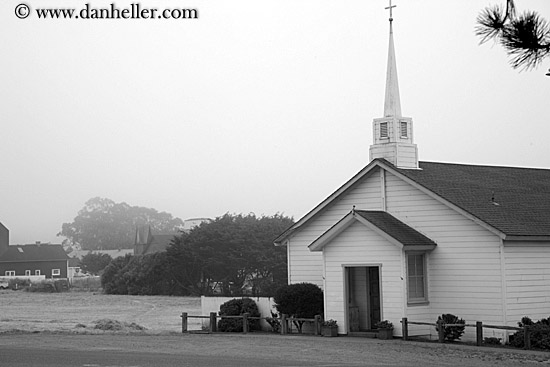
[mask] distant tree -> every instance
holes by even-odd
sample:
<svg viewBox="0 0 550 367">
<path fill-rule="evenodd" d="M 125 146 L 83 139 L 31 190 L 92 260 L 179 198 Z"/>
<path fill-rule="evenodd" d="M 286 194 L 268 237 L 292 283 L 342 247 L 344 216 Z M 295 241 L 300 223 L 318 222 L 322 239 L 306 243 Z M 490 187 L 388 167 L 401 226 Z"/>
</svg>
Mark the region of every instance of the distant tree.
<svg viewBox="0 0 550 367">
<path fill-rule="evenodd" d="M 113 260 L 105 269 L 101 278 L 101 282 L 105 293 L 112 294 L 147 295 L 187 295 L 175 286 L 171 276 L 167 269 L 166 252 L 160 252 L 151 254 L 134 256 L 128 255 Z"/>
<path fill-rule="evenodd" d="M 497 40 L 504 48 L 511 57 L 511 64 L 513 68 L 517 68 L 522 67 L 526 69 L 534 68 L 546 58 L 550 55 L 550 26 L 547 20 L 541 17 L 537 12 L 531 11 L 526 11 L 518 16 L 516 13 L 515 5 L 513 0 L 506 0 L 506 8 L 499 5 L 490 6 L 481 11 L 477 19 L 476 35 L 481 36 L 481 43 L 484 43 L 491 39 Z"/>
<path fill-rule="evenodd" d="M 244 284 L 250 281 L 255 294 L 265 293 L 266 290 L 275 288 L 273 284 L 280 285 L 286 284 L 286 248 L 274 246 L 273 240 L 293 223 L 292 218 L 279 215 L 257 217 L 253 214 L 243 215 L 236 215 L 226 214 L 208 223 L 204 223 L 194 228 L 188 233 L 183 233 L 175 238 L 167 249 L 167 257 L 172 275 L 175 281 L 179 286 L 196 295 L 212 294 L 215 288 L 221 288 L 223 293 L 227 295 L 241 294 Z"/>
<path fill-rule="evenodd" d="M 111 256 L 107 254 L 94 253 L 89 253 L 84 255 L 80 262 L 80 266 L 83 271 L 95 275 L 97 275 L 103 270 L 107 267 L 112 260 Z"/>
<path fill-rule="evenodd" d="M 128 294 L 128 290 L 124 275 L 126 268 L 133 258 L 133 255 L 128 254 L 123 257 L 119 257 L 115 259 L 105 268 L 103 273 L 101 277 L 101 284 L 105 293 L 110 294 Z"/>
<path fill-rule="evenodd" d="M 63 223 L 61 232 L 56 235 L 66 237 L 70 245 L 80 247 L 84 250 L 115 249 L 129 248 L 133 246 L 136 227 L 149 224 L 154 232 L 177 232 L 183 225 L 183 221 L 165 212 L 159 212 L 155 209 L 133 206 L 123 203 L 116 203 L 109 199 L 97 197 L 86 201 L 84 208 L 80 210 L 72 223 Z"/>
</svg>

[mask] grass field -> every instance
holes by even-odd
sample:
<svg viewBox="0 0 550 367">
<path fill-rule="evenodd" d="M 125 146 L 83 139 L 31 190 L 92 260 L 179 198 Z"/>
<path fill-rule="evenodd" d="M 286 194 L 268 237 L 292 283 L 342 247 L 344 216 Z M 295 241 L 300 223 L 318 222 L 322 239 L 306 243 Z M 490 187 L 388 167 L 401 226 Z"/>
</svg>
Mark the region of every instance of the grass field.
<svg viewBox="0 0 550 367">
<path fill-rule="evenodd" d="M 146 328 L 149 333 L 162 333 L 181 332 L 181 312 L 187 312 L 192 315 L 201 315 L 200 298 L 194 297 L 133 296 L 107 295 L 99 293 L 83 292 L 51 293 L 31 293 L 22 291 L 0 290 L 0 333 L 19 330 L 26 331 L 68 331 L 92 333 L 102 331 L 94 329 L 95 321 L 102 319 L 108 319 L 130 324 L 134 323 Z M 190 327 L 200 329 L 199 319 L 190 319 Z M 194 326 L 191 322 L 198 323 Z"/>
</svg>

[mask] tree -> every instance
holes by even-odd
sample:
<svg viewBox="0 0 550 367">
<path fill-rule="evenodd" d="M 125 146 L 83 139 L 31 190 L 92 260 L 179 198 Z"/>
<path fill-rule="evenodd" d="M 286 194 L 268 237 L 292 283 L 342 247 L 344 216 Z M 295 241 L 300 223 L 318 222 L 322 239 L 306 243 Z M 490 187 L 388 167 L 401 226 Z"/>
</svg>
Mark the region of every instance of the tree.
<svg viewBox="0 0 550 367">
<path fill-rule="evenodd" d="M 80 262 L 80 266 L 82 270 L 93 275 L 97 275 L 103 270 L 107 267 L 112 260 L 111 256 L 107 254 L 94 253 L 89 253 L 84 255 Z"/>
<path fill-rule="evenodd" d="M 476 35 L 481 36 L 481 43 L 484 43 L 491 39 L 499 41 L 511 58 L 511 64 L 513 68 L 517 68 L 521 67 L 528 69 L 538 66 L 546 57 L 550 56 L 550 24 L 536 12 L 532 11 L 526 11 L 518 16 L 516 13 L 515 5 L 513 0 L 507 0 L 505 9 L 498 5 L 488 7 L 481 11 L 477 19 Z"/>
<path fill-rule="evenodd" d="M 324 303 L 323 292 L 317 285 L 310 283 L 296 283 L 279 288 L 276 293 L 274 299 L 276 309 L 281 314 L 285 314 L 297 318 L 313 318 L 317 315 L 323 315 Z M 304 321 L 294 321 L 295 324 L 298 328 L 300 334 L 301 332 Z"/>
<path fill-rule="evenodd" d="M 112 261 L 102 274 L 101 282 L 105 293 L 112 294 L 147 295 L 184 295 L 188 294 L 175 287 L 171 276 L 167 269 L 166 252 L 159 252 L 150 254 L 137 256 L 127 255 L 124 257 L 120 257 Z"/>
<path fill-rule="evenodd" d="M 286 284 L 286 249 L 282 247 L 276 247 L 272 244 L 275 237 L 293 224 L 293 219 L 279 214 L 271 216 L 257 217 L 253 214 L 237 215 L 226 214 L 208 223 L 203 223 L 199 226 L 194 228 L 188 233 L 183 233 L 175 238 L 167 249 L 167 255 L 173 277 L 178 285 L 197 295 L 210 294 L 220 287 L 224 294 L 231 295 L 241 293 L 245 284 L 251 284 L 253 294 L 265 293 L 274 284 Z"/>
<path fill-rule="evenodd" d="M 123 203 L 116 203 L 109 199 L 97 197 L 86 201 L 84 208 L 80 210 L 72 223 L 63 223 L 61 232 L 56 235 L 66 237 L 71 246 L 77 245 L 86 250 L 131 248 L 134 243 L 135 230 L 137 226 L 150 225 L 153 232 L 169 232 L 176 233 L 183 225 L 183 221 L 165 212 L 159 212 L 155 209 L 133 206 Z"/>
</svg>

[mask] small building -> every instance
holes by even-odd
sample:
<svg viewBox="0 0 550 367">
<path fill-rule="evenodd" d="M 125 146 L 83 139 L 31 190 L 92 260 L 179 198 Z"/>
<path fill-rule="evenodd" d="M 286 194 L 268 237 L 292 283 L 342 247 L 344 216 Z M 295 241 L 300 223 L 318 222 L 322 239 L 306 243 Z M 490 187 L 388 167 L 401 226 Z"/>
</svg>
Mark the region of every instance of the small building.
<svg viewBox="0 0 550 367">
<path fill-rule="evenodd" d="M 43 244 L 38 242 L 31 245 L 14 245 L 8 246 L 0 256 L 0 276 L 11 277 L 27 277 L 44 276 L 45 278 L 62 279 L 68 278 L 68 264 L 69 258 L 60 244 Z"/>
<path fill-rule="evenodd" d="M 7 249 L 9 245 L 9 231 L 1 222 L 0 225 L 0 255 L 2 255 Z"/>
<path fill-rule="evenodd" d="M 134 245 L 134 255 L 144 255 L 159 252 L 165 251 L 171 242 L 173 238 L 178 235 L 175 233 L 161 234 L 157 234 L 153 235 L 150 226 L 144 226 L 136 228 L 136 231 Z"/>
<path fill-rule="evenodd" d="M 288 278 L 290 283 L 311 282 L 323 287 L 325 299 L 324 318 L 338 320 L 339 334 L 350 334 L 376 329 L 376 323 L 387 319 L 394 324 L 397 337 L 402 333 L 400 321 L 404 316 L 412 321 L 432 323 L 443 313 L 455 314 L 470 323 L 478 321 L 494 325 L 516 326 L 524 315 L 535 320 L 548 317 L 550 309 L 550 169 L 487 166 L 419 161 L 417 148 L 413 140 L 413 120 L 401 115 L 401 110 L 393 41 L 393 32 L 390 18 L 390 35 L 384 116 L 373 120 L 374 141 L 370 149 L 370 163 L 277 238 L 274 244 L 287 246 L 288 262 Z M 417 326 L 409 328 L 411 335 L 436 335 L 434 327 Z M 486 332 L 487 336 L 506 337 L 503 331 Z M 466 337 L 472 337 L 476 329 L 467 329 Z"/>
</svg>

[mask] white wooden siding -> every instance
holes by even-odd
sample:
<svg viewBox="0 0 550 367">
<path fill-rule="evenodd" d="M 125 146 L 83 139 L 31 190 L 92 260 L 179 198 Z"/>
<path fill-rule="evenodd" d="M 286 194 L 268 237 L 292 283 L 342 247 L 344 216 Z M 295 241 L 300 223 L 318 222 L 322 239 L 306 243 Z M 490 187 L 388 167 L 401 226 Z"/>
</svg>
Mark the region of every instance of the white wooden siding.
<svg viewBox="0 0 550 367">
<path fill-rule="evenodd" d="M 381 318 L 391 320 L 396 328 L 396 335 L 401 335 L 401 327 L 399 323 L 403 310 L 403 285 L 401 265 L 402 250 L 359 222 L 353 224 L 324 248 L 324 255 L 326 264 L 325 295 L 325 318 L 338 320 L 340 333 L 347 333 L 348 327 L 345 306 L 345 266 L 375 266 L 380 265 L 381 295 Z"/>
<path fill-rule="evenodd" d="M 379 169 L 374 169 L 371 173 L 358 182 L 337 200 L 298 230 L 296 234 L 291 237 L 289 241 L 288 259 L 289 265 L 289 283 L 311 282 L 323 287 L 323 262 L 321 253 L 309 251 L 308 246 L 323 233 L 340 220 L 356 206 L 356 209 L 375 210 L 381 210 L 381 186 L 379 174 Z"/>
<path fill-rule="evenodd" d="M 506 284 L 508 325 L 515 327 L 522 317 L 527 316 L 535 321 L 543 318 L 547 318 L 550 314 L 550 243 L 523 243 L 505 242 L 504 247 L 504 251 L 506 267 Z"/>
<path fill-rule="evenodd" d="M 388 212 L 436 242 L 438 246 L 428 256 L 428 288 L 429 306 L 410 306 L 406 308 L 406 316 L 412 321 L 436 322 L 438 315 L 445 313 L 452 313 L 470 322 L 481 321 L 488 323 L 502 324 L 504 320 L 501 275 L 500 240 L 497 236 L 435 199 L 395 176 L 387 172 L 386 183 L 386 204 Z M 427 332 L 435 336 L 435 328 L 416 328 L 418 333 Z M 475 329 L 467 330 L 466 340 L 475 337 Z"/>
</svg>

